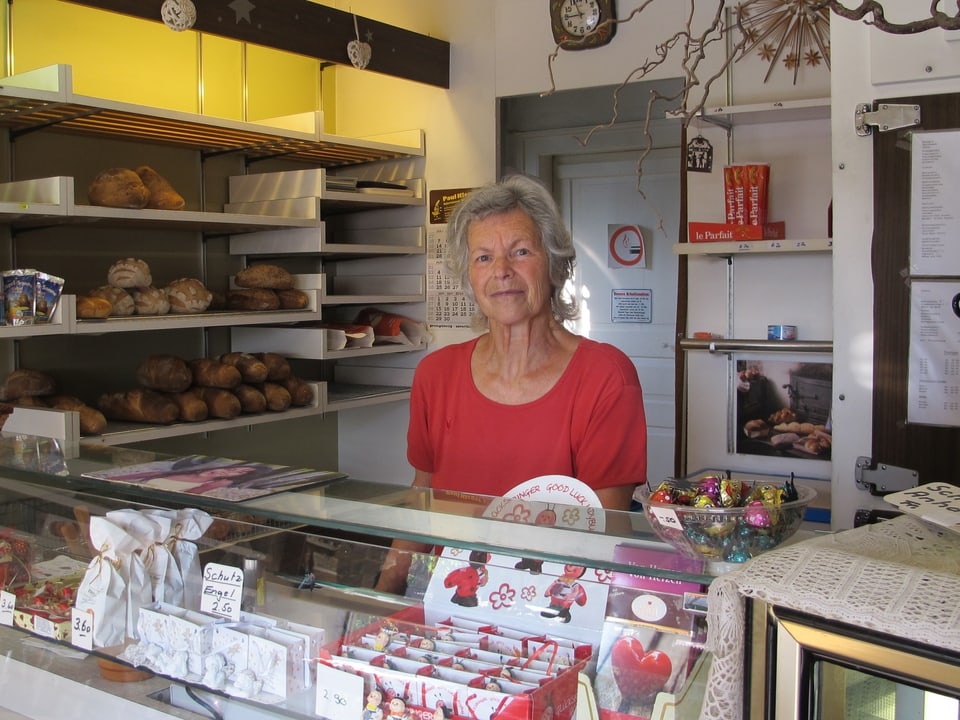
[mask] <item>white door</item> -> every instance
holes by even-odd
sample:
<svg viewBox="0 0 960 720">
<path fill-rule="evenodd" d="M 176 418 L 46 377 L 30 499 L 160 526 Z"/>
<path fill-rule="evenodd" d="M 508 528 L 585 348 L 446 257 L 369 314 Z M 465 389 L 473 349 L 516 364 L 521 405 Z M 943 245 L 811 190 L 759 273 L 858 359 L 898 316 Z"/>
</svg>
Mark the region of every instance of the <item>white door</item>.
<svg viewBox="0 0 960 720">
<path fill-rule="evenodd" d="M 677 150 L 654 151 L 644 162 L 639 188 L 635 153 L 586 157 L 582 155 L 555 158 L 554 190 L 565 214 L 577 248 L 575 289 L 581 301 L 582 315 L 576 329 L 582 335 L 619 347 L 635 362 L 643 388 L 648 434 L 648 481 L 654 484 L 673 474 L 675 430 L 675 376 L 674 365 L 678 259 L 671 248 L 677 237 L 679 219 L 680 181 Z M 644 241 L 644 259 L 635 266 L 611 259 L 609 236 L 612 227 L 638 225 Z M 639 295 L 617 292 L 627 290 L 643 290 Z"/>
</svg>

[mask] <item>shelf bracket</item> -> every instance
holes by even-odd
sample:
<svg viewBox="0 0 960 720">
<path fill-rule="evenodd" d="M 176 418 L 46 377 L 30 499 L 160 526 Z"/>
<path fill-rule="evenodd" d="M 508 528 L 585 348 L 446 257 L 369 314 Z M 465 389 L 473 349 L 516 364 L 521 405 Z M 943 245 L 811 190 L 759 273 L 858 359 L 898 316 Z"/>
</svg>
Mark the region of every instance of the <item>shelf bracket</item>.
<svg viewBox="0 0 960 720">
<path fill-rule="evenodd" d="M 862 137 L 871 135 L 873 127 L 877 127 L 879 131 L 884 132 L 909 127 L 919 126 L 921 122 L 920 105 L 880 103 L 874 112 L 870 103 L 857 104 L 855 111 L 855 125 L 857 134 Z"/>
<path fill-rule="evenodd" d="M 918 485 L 919 475 L 916 470 L 894 466 L 884 463 L 879 463 L 874 466 L 872 458 L 862 456 L 857 458 L 855 469 L 855 481 L 858 488 L 869 492 L 873 495 L 882 495 L 912 488 Z"/>
</svg>

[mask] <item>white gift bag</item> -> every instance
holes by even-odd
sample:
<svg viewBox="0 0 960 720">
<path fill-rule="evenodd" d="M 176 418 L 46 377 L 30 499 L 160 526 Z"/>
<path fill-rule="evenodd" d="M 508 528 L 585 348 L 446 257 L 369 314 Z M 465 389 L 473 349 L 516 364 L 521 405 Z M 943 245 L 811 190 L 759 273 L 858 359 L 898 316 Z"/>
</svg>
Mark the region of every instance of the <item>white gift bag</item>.
<svg viewBox="0 0 960 720">
<path fill-rule="evenodd" d="M 76 608 L 93 613 L 93 644 L 98 647 L 107 647 L 122 644 L 126 637 L 127 603 L 127 591 L 125 578 L 121 573 L 121 556 L 133 552 L 132 544 L 126 532 L 102 516 L 92 516 L 90 520 L 89 531 L 91 543 L 96 554 L 89 564 L 77 592 Z"/>
</svg>

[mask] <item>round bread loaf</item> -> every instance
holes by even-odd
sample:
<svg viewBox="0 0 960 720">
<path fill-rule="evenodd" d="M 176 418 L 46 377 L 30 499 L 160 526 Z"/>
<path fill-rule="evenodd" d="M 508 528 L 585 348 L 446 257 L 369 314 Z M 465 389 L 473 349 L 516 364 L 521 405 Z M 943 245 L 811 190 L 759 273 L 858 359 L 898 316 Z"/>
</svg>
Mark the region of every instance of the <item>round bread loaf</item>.
<svg viewBox="0 0 960 720">
<path fill-rule="evenodd" d="M 146 207 L 152 209 L 179 210 L 185 206 L 185 200 L 172 186 L 167 180 L 151 167 L 145 165 L 136 168 L 135 172 L 149 191 L 149 197 Z"/>
<path fill-rule="evenodd" d="M 170 283 L 165 289 L 170 306 L 170 312 L 184 314 L 203 312 L 208 308 L 212 298 L 212 294 L 198 278 L 180 278 Z"/>
<path fill-rule="evenodd" d="M 309 298 L 306 292 L 298 289 L 286 289 L 276 291 L 280 304 L 280 309 L 303 309 L 307 307 L 309 303 Z"/>
<path fill-rule="evenodd" d="M 40 396 L 47 396 L 55 394 L 57 390 L 57 383 L 53 376 L 46 372 L 29 368 L 19 368 L 10 372 L 5 381 L 3 389 L 4 393 L 4 400 L 13 401 L 19 398 L 29 396 L 33 397 Z"/>
<path fill-rule="evenodd" d="M 235 277 L 235 282 L 238 287 L 246 288 L 292 289 L 294 285 L 293 276 L 285 269 L 277 265 L 262 263 L 247 267 L 237 273 Z"/>
<path fill-rule="evenodd" d="M 257 311 L 276 310 L 280 308 L 280 301 L 275 290 L 264 288 L 230 289 L 227 298 L 227 308 L 231 310 L 248 310 Z"/>
<path fill-rule="evenodd" d="M 102 171 L 93 179 L 88 188 L 88 199 L 92 205 L 109 207 L 139 209 L 146 207 L 149 199 L 149 191 L 140 178 L 133 170 L 125 168 L 111 168 Z"/>
<path fill-rule="evenodd" d="M 107 278 L 107 283 L 112 286 L 128 289 L 133 288 L 150 286 L 152 282 L 152 277 L 150 269 L 147 263 L 141 259 L 135 258 L 127 258 L 117 261 L 108 269 Z"/>
<path fill-rule="evenodd" d="M 101 319 L 106 318 L 111 314 L 112 308 L 112 303 L 108 300 L 104 298 L 96 296 L 77 296 L 76 303 L 76 313 L 78 318 L 83 319 Z"/>
<path fill-rule="evenodd" d="M 110 316 L 129 316 L 134 314 L 135 310 L 135 304 L 133 298 L 126 289 L 117 287 L 110 285 L 102 286 L 90 291 L 90 295 L 108 300 L 111 304 Z"/>
<path fill-rule="evenodd" d="M 136 314 L 141 315 L 164 315 L 170 312 L 170 304 L 166 292 L 162 289 L 151 286 L 149 287 L 140 287 L 132 291 L 132 296 L 134 300 Z"/>
</svg>

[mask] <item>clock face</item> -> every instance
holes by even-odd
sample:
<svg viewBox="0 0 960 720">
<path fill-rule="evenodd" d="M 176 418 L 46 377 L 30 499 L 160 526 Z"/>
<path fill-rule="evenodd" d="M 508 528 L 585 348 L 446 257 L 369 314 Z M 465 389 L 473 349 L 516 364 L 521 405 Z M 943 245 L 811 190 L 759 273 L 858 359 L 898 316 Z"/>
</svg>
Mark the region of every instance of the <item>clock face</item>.
<svg viewBox="0 0 960 720">
<path fill-rule="evenodd" d="M 564 29 L 573 36 L 582 37 L 594 30 L 600 21 L 600 8 L 597 0 L 563 0 L 560 10 L 560 19 Z"/>
</svg>

